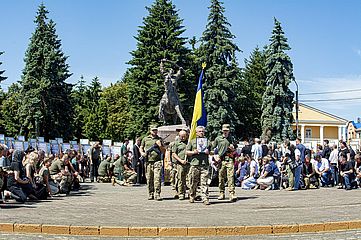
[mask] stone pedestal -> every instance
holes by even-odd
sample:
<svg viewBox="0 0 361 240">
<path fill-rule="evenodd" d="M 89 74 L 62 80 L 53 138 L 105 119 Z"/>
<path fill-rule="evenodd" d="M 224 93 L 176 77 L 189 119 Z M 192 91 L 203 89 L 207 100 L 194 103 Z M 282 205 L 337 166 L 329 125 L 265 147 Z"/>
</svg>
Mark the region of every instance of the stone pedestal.
<svg viewBox="0 0 361 240">
<path fill-rule="evenodd" d="M 164 140 L 164 144 L 165 143 L 173 142 L 178 134 L 182 129 L 186 129 L 189 128 L 185 125 L 182 124 L 178 125 L 172 125 L 162 126 L 158 127 L 158 135 Z"/>
</svg>

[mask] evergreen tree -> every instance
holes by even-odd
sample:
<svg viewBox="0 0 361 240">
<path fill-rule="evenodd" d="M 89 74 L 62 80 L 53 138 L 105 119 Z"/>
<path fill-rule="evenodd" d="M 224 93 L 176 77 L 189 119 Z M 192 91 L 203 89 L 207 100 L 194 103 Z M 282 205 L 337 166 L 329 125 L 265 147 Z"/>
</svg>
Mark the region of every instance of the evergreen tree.
<svg viewBox="0 0 361 240">
<path fill-rule="evenodd" d="M 137 40 L 137 49 L 131 52 L 132 58 L 128 63 L 132 65 L 125 77 L 125 81 L 127 85 L 130 118 L 128 126 L 128 131 L 129 137 L 134 137 L 147 132 L 149 124 L 159 122 L 158 115 L 158 111 L 160 100 L 164 92 L 163 82 L 165 78 L 161 75 L 159 66 L 161 59 L 165 58 L 174 62 L 186 70 L 185 76 L 178 81 L 180 100 L 185 110 L 184 114 L 187 121 L 190 108 L 193 104 L 194 92 L 196 85 L 194 77 L 190 69 L 190 62 L 188 55 L 190 51 L 185 46 L 187 39 L 181 36 L 185 31 L 182 25 L 182 21 L 179 17 L 177 11 L 171 0 L 155 0 L 151 7 L 147 7 L 149 14 L 143 20 L 143 26 L 141 26 L 135 39 Z"/>
<path fill-rule="evenodd" d="M 4 81 L 4 80 L 8 78 L 3 76 L 3 75 L 5 71 L 6 70 L 0 70 L 0 82 Z M 0 56 L 1 55 L 5 52 L 0 52 Z M 0 66 L 2 63 L 3 62 L 0 62 Z"/>
<path fill-rule="evenodd" d="M 262 105 L 262 97 L 265 91 L 266 87 L 266 73 L 265 69 L 266 63 L 266 52 L 261 50 L 257 47 L 251 54 L 249 60 L 245 59 L 245 67 L 243 71 L 244 87 L 248 87 L 245 92 L 246 98 L 242 107 L 242 111 L 241 120 L 245 125 L 241 128 L 241 135 L 245 137 L 257 137 L 261 136 L 262 132 L 261 127 L 261 117 L 262 113 L 261 109 Z"/>
<path fill-rule="evenodd" d="M 71 85 L 65 82 L 70 75 L 69 71 L 69 67 L 66 62 L 67 58 L 63 53 L 61 49 L 61 42 L 56 34 L 55 25 L 53 21 L 47 21 L 47 16 L 48 12 L 42 3 L 38 9 L 37 15 L 35 20 L 36 26 L 35 32 L 33 33 L 27 50 L 25 56 L 25 66 L 20 84 L 21 84 L 21 102 L 19 110 L 19 115 L 22 120 L 21 125 L 21 133 L 27 137 L 43 136 L 47 139 L 58 137 L 69 139 L 72 133 L 71 129 L 72 109 L 70 101 Z"/>
<path fill-rule="evenodd" d="M 5 123 L 4 117 L 2 114 L 0 117 L 0 131 L 1 133 L 5 133 L 5 125 L 4 127 Z M 6 95 L 0 86 L 0 106 L 2 107 L 4 99 L 5 101 Z M 7 79 L 7 77 L 3 76 L 3 75 L 5 71 L 6 70 L 0 70 L 0 82 L 1 82 Z M 0 52 L 0 56 L 1 55 L 5 52 Z M 1 60 L 0 62 L 0 66 L 2 64 Z"/>
<path fill-rule="evenodd" d="M 294 93 L 288 88 L 290 82 L 294 80 L 293 71 L 293 65 L 289 56 L 284 52 L 290 49 L 280 23 L 277 19 L 274 19 L 275 27 L 274 27 L 270 41 L 271 42 L 267 51 L 266 74 L 267 74 L 266 83 L 267 87 L 263 97 L 261 122 L 262 126 L 262 136 L 265 140 L 269 140 L 277 142 L 281 142 L 286 139 L 293 138 L 293 135 L 291 127 L 292 117 L 293 101 Z"/>
<path fill-rule="evenodd" d="M 201 39 L 201 44 L 197 52 L 198 58 L 198 65 L 205 61 L 207 64 L 205 75 L 204 94 L 204 100 L 207 113 L 207 128 L 208 134 L 211 138 L 215 138 L 219 133 L 222 124 L 227 123 L 231 124 L 232 128 L 236 128 L 240 122 L 235 109 L 237 94 L 241 94 L 240 74 L 240 70 L 237 65 L 235 54 L 239 49 L 233 41 L 235 37 L 229 30 L 230 25 L 224 15 L 225 10 L 221 1 L 217 0 L 212 0 L 206 28 Z"/>
</svg>

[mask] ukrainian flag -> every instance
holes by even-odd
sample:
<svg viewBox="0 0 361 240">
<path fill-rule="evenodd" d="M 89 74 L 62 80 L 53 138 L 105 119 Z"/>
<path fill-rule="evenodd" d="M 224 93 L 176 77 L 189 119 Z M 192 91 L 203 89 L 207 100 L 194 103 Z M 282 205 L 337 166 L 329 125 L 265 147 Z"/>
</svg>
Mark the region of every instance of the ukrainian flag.
<svg viewBox="0 0 361 240">
<path fill-rule="evenodd" d="M 203 100 L 202 81 L 204 73 L 204 69 L 206 66 L 204 62 L 202 65 L 202 70 L 199 79 L 196 95 L 192 120 L 190 133 L 189 137 L 189 141 L 195 138 L 196 138 L 196 127 L 198 126 L 202 126 L 206 127 L 207 123 L 207 119 L 206 112 Z"/>
</svg>

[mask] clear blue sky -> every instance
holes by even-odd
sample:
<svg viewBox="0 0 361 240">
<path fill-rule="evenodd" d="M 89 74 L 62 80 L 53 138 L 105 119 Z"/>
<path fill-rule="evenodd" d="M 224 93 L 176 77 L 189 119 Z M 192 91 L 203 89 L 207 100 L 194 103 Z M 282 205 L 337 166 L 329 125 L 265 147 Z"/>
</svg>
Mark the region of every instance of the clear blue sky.
<svg viewBox="0 0 361 240">
<path fill-rule="evenodd" d="M 243 52 L 238 55 L 240 66 L 244 66 L 244 60 L 255 47 L 267 44 L 273 28 L 273 16 L 281 22 L 292 50 L 288 52 L 294 65 L 294 74 L 300 86 L 300 94 L 361 88 L 361 0 L 305 0 L 301 1 L 293 0 L 225 0 L 226 16 L 231 24 L 231 30 L 236 37 L 235 42 Z M 5 90 L 10 83 L 20 80 L 24 65 L 23 58 L 32 33 L 35 29 L 34 20 L 38 5 L 43 1 L 49 11 L 48 17 L 56 22 L 58 35 L 61 40 L 64 53 L 69 56 L 68 62 L 73 76 L 68 80 L 74 84 L 82 74 L 88 82 L 95 76 L 99 76 L 104 87 L 120 79 L 128 67 L 126 63 L 131 57 L 129 52 L 135 49 L 136 41 L 133 36 L 137 34 L 138 26 L 142 25 L 142 18 L 148 14 L 145 7 L 152 4 L 153 0 L 79 0 L 75 1 L 67 0 L 60 1 L 48 0 L 1 0 L 0 5 L 1 12 L 0 17 L 1 28 L 0 51 L 6 51 L 0 57 L 1 65 L 0 70 L 6 70 L 5 75 L 9 78 L 1 85 Z M 186 29 L 184 36 L 189 37 L 195 36 L 199 39 L 204 29 L 207 21 L 209 1 L 203 0 L 173 0 Z M 356 116 L 361 116 L 361 99 L 351 101 L 342 101 L 307 103 L 310 105 L 350 120 L 356 120 Z M 300 95 L 300 99 L 332 99 L 360 97 L 361 91 L 344 93 L 319 95 Z"/>
</svg>

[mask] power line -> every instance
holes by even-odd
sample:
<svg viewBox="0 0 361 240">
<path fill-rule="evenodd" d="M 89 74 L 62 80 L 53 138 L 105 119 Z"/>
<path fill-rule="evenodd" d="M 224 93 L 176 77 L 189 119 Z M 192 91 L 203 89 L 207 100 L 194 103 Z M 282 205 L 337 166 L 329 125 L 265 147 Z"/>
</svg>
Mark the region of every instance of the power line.
<svg viewBox="0 0 361 240">
<path fill-rule="evenodd" d="M 361 91 L 361 89 L 352 89 L 348 90 L 344 90 L 334 91 L 322 92 L 306 93 L 298 94 L 301 95 L 315 95 L 328 94 L 339 93 L 343 93 L 354 92 Z"/>
<path fill-rule="evenodd" d="M 347 98 L 331 99 L 312 99 L 298 100 L 301 102 L 326 102 L 341 101 L 359 100 L 361 100 L 361 97 L 356 97 L 354 98 Z"/>
</svg>

